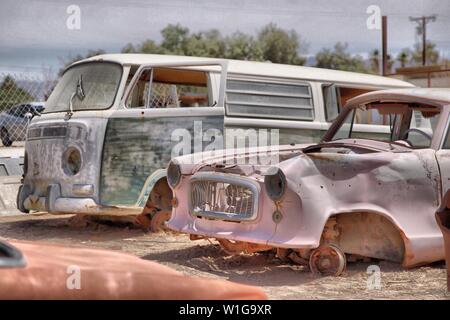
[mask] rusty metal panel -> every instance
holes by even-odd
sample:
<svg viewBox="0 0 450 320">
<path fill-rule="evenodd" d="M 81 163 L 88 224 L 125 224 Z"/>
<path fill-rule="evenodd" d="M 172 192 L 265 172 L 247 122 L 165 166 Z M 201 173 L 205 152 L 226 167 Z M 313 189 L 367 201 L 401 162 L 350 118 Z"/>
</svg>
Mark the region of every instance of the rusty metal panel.
<svg viewBox="0 0 450 320">
<path fill-rule="evenodd" d="M 171 157 L 171 151 L 178 141 L 172 141 L 171 133 L 178 129 L 186 129 L 194 139 L 194 122 L 201 123 L 203 132 L 211 128 L 223 131 L 223 115 L 216 116 L 176 117 L 140 118 L 109 118 L 105 139 L 102 162 L 101 183 L 101 205 L 135 205 L 146 180 L 155 170 L 166 167 Z M 204 142 L 206 146 L 209 142 Z"/>
</svg>

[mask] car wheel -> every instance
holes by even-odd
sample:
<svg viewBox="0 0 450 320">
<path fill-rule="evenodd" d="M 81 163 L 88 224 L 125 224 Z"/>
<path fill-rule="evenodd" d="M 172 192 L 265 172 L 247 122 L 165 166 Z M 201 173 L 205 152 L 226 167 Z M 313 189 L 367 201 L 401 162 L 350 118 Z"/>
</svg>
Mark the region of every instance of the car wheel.
<svg viewBox="0 0 450 320">
<path fill-rule="evenodd" d="M 9 133 L 5 127 L 2 127 L 1 131 L 0 132 L 0 137 L 3 145 L 9 147 L 7 146 L 11 146 L 13 141 L 10 140 L 10 138 Z"/>
<path fill-rule="evenodd" d="M 327 275 L 331 275 L 338 276 L 342 274 L 346 268 L 346 258 L 344 253 L 336 246 L 331 244 L 327 245 L 325 244 L 316 249 L 311 253 L 309 263 L 311 271 L 316 274 Z"/>
<path fill-rule="evenodd" d="M 150 228 L 152 232 L 158 232 L 163 231 L 166 229 L 165 224 L 170 218 L 171 216 L 171 212 L 165 211 L 161 211 L 152 215 L 151 220 L 151 226 Z"/>
</svg>

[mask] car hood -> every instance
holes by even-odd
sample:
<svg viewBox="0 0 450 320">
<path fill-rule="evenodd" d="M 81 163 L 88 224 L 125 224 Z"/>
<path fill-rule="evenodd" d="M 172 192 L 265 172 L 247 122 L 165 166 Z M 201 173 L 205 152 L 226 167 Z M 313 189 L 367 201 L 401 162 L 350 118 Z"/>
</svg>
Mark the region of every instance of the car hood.
<svg viewBox="0 0 450 320">
<path fill-rule="evenodd" d="M 80 247 L 72 247 L 55 244 L 21 241 L 11 241 L 12 245 L 21 251 L 26 262 L 25 266 L 15 268 L 11 267 L 0 268 L 0 299 L 145 299 L 149 300 L 162 299 L 179 299 L 183 300 L 192 299 L 202 300 L 207 299 L 219 300 L 240 299 L 267 299 L 266 295 L 260 288 L 227 281 L 188 276 L 166 266 L 134 256 L 120 252 Z M 71 286 L 78 286 L 79 290 L 71 290 Z M 76 273 L 80 274 L 78 285 L 76 279 Z"/>
<path fill-rule="evenodd" d="M 227 154 L 226 151 L 216 152 L 207 152 L 179 157 L 174 159 L 181 167 L 182 174 L 190 175 L 200 171 L 210 171 L 226 173 L 231 173 L 248 176 L 254 175 L 259 176 L 264 175 L 265 171 L 270 167 L 275 166 L 282 168 L 288 165 L 297 158 L 310 157 L 335 158 L 350 154 L 361 154 L 383 152 L 391 152 L 396 153 L 411 152 L 412 149 L 400 143 L 391 143 L 366 139 L 342 139 L 340 140 L 310 145 L 305 144 L 293 145 L 286 145 L 278 146 L 276 150 L 271 150 L 273 156 L 277 156 L 271 163 L 251 163 L 250 159 L 258 158 L 261 155 L 267 155 L 269 150 L 267 147 L 263 147 L 242 149 L 237 149 L 232 153 Z"/>
<path fill-rule="evenodd" d="M 295 145 L 283 145 L 270 149 L 270 147 L 260 147 L 236 149 L 230 152 L 225 150 L 211 151 L 177 157 L 173 161 L 179 164 L 183 175 L 190 175 L 200 171 L 212 171 L 236 173 L 246 175 L 263 172 L 269 167 L 302 154 L 302 150 L 309 144 L 297 144 Z"/>
</svg>

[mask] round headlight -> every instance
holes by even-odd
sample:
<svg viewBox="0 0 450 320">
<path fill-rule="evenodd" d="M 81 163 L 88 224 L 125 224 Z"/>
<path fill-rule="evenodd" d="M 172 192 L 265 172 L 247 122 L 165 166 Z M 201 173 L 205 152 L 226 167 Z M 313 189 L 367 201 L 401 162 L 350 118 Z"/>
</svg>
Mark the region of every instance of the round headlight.
<svg viewBox="0 0 450 320">
<path fill-rule="evenodd" d="M 168 183 L 171 188 L 175 188 L 179 183 L 181 179 L 181 170 L 179 164 L 178 164 L 173 161 L 171 161 L 167 169 L 167 179 Z"/>
<path fill-rule="evenodd" d="M 285 191 L 287 182 L 284 174 L 280 168 L 275 167 L 271 167 L 266 173 L 264 181 L 266 191 L 268 195 L 271 199 L 275 201 L 280 200 L 283 195 Z"/>
<path fill-rule="evenodd" d="M 67 175 L 71 176 L 75 175 L 80 171 L 82 163 L 82 157 L 80 152 L 77 148 L 73 147 L 70 147 L 64 152 L 62 162 L 62 166 L 64 171 Z"/>
</svg>

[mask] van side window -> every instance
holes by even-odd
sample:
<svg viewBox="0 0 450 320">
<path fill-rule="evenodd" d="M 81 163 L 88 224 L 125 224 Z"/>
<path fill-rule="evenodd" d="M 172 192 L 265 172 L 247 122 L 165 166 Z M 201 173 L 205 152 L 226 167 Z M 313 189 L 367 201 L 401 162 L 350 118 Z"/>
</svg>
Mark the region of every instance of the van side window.
<svg viewBox="0 0 450 320">
<path fill-rule="evenodd" d="M 144 70 L 135 84 L 129 96 L 128 96 L 126 104 L 127 108 L 144 108 L 146 104 L 146 100 L 148 95 L 148 90 L 150 82 L 152 70 L 151 69 L 147 70 Z"/>
<path fill-rule="evenodd" d="M 357 124 L 380 125 L 384 125 L 386 126 L 390 124 L 390 120 L 388 115 L 384 115 L 379 113 L 379 109 L 375 108 L 358 108 L 355 112 L 354 123 Z"/>
<path fill-rule="evenodd" d="M 339 113 L 341 109 L 340 101 L 339 92 L 338 88 L 333 84 L 328 84 L 330 85 L 324 85 L 323 88 L 324 105 L 325 107 L 326 120 L 331 122 L 335 120 Z"/>
<path fill-rule="evenodd" d="M 127 101 L 127 108 L 173 108 L 196 107 L 211 106 L 208 76 L 206 72 L 181 69 L 167 68 L 152 68 L 144 71 L 135 85 Z"/>
<path fill-rule="evenodd" d="M 373 90 L 365 89 L 338 86 L 335 84 L 327 84 L 322 86 L 323 94 L 326 119 L 329 123 L 330 122 L 334 121 L 341 110 L 346 104 L 348 100 L 354 97 Z"/>
<path fill-rule="evenodd" d="M 279 83 L 272 80 L 266 80 L 260 81 L 254 80 L 228 79 L 226 91 L 227 107 L 227 113 L 231 116 L 240 116 L 264 118 L 270 118 L 300 120 L 313 121 L 313 103 L 310 85 L 307 83 Z"/>
</svg>

